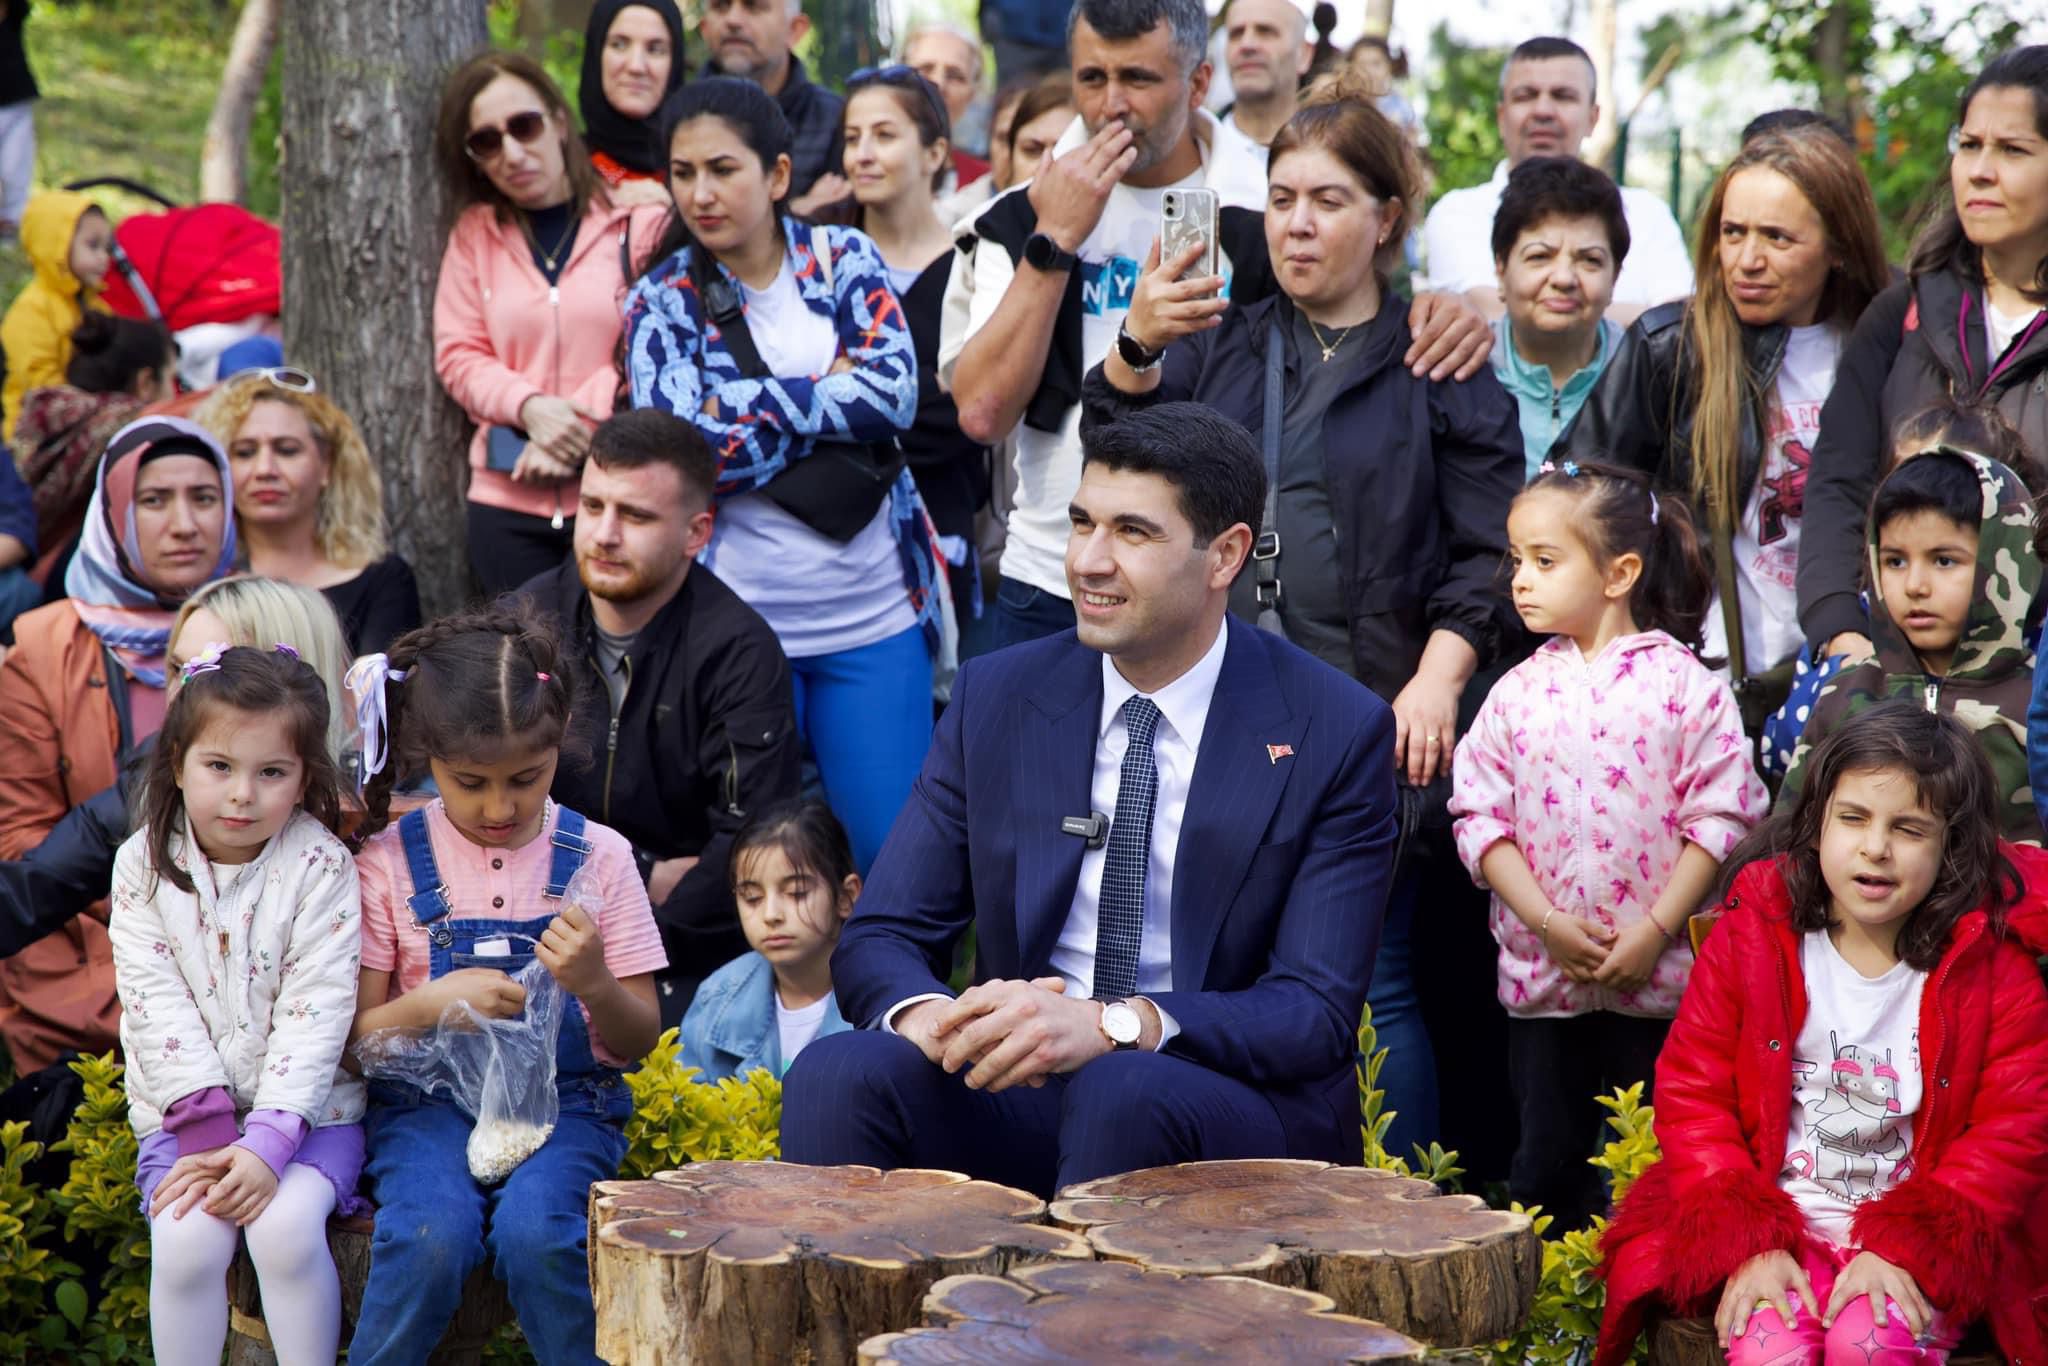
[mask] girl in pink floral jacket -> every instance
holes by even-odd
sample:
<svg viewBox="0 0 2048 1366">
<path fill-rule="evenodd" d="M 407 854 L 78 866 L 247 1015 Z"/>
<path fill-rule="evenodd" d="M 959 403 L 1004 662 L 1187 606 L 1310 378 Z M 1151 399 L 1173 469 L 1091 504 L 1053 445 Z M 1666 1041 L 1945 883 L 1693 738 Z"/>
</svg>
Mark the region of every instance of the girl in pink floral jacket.
<svg viewBox="0 0 2048 1366">
<path fill-rule="evenodd" d="M 1687 507 L 1632 471 L 1569 462 L 1545 465 L 1508 516 L 1515 604 L 1527 627 L 1551 639 L 1495 686 L 1455 752 L 1453 810 L 1459 855 L 1478 882 L 1492 890 L 1491 925 L 1499 946 L 1499 998 L 1510 1014 L 1510 1064 L 1522 1129 L 1509 1183 L 1513 1198 L 1546 1207 L 1562 1229 L 1582 1225 L 1605 1203 L 1595 1170 L 1586 1163 L 1599 1112 L 1592 1097 L 1613 1087 L 1648 1081 L 1690 971 L 1684 924 L 1705 897 L 1722 857 L 1768 808 L 1732 692 L 1682 641 L 1697 642 L 1713 582 Z"/>
</svg>

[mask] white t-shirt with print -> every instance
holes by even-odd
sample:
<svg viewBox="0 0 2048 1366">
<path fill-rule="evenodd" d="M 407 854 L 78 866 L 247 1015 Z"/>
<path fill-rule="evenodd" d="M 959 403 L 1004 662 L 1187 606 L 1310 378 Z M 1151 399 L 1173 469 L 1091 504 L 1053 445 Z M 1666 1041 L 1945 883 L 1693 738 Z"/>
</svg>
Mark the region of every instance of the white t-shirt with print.
<svg viewBox="0 0 2048 1366">
<path fill-rule="evenodd" d="M 1851 1219 L 1858 1205 L 1885 1192 L 1905 1177 L 1924 1086 L 1918 1037 L 1921 1001 L 1928 974 L 1901 962 L 1878 978 L 1866 978 L 1843 959 L 1825 930 L 1805 933 L 1799 950 L 1809 1009 L 1793 1048 L 1794 1088 L 1784 1165 L 1777 1184 L 1794 1199 L 1814 1233 L 1839 1245 L 1849 1244 Z"/>
<path fill-rule="evenodd" d="M 1160 226 L 1165 191 L 1205 185 L 1217 190 L 1221 206 L 1263 209 L 1265 189 L 1264 163 L 1254 158 L 1215 155 L 1221 133 L 1208 113 L 1198 113 L 1197 142 L 1203 157 L 1203 168 L 1173 185 L 1142 189 L 1119 183 L 1110 193 L 1098 225 L 1079 249 L 1083 317 L 1081 366 L 1084 371 L 1106 357 L 1129 307 L 1142 266 Z M 1069 529 L 1068 509 L 1080 481 L 1079 404 L 1074 405 L 1059 432 L 1044 432 L 1020 421 L 1014 430 L 1017 484 L 999 573 L 1066 599 L 1069 595 L 1063 564 Z M 1015 264 L 1000 247 L 974 253 L 974 278 L 963 344 L 993 318 L 1015 273 L 1033 267 Z M 1060 155 L 1086 141 L 1085 127 L 1077 117 L 1053 150 Z M 942 351 L 942 367 L 952 363 Z M 1005 193 L 1026 193 L 1022 186 Z"/>
<path fill-rule="evenodd" d="M 816 1038 L 833 997 L 830 992 L 809 1005 L 795 1008 L 784 1006 L 778 989 L 774 998 L 781 1064 L 785 1072 L 801 1050 Z"/>
<path fill-rule="evenodd" d="M 700 559 L 707 568 L 767 620 L 789 658 L 816 657 L 872 645 L 915 627 L 917 619 L 902 588 L 903 574 L 886 498 L 869 524 L 844 545 L 812 529 L 758 491 L 730 499 L 718 508 L 713 538 Z M 812 311 L 803 299 L 787 260 L 765 291 L 742 286 L 748 329 L 767 371 L 778 376 L 823 376 L 839 352 L 833 317 Z"/>
<path fill-rule="evenodd" d="M 1755 676 L 1797 655 L 1804 638 L 1797 617 L 1796 575 L 1807 478 L 1823 406 L 1831 389 L 1842 346 L 1842 334 L 1827 325 L 1791 328 L 1770 407 L 1761 469 L 1732 539 L 1746 669 Z M 1726 656 L 1724 620 L 1717 595 L 1706 622 L 1706 654 Z"/>
</svg>

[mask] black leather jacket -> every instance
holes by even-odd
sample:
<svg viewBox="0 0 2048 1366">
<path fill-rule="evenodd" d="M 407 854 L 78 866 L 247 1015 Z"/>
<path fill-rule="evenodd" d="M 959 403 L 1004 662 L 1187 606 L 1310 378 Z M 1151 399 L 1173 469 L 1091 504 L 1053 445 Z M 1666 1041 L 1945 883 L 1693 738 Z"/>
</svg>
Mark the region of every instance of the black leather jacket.
<svg viewBox="0 0 2048 1366">
<path fill-rule="evenodd" d="M 790 667 L 767 623 L 706 568 L 693 565 L 679 591 L 638 634 L 628 656 L 628 688 L 617 716 L 596 667 L 590 604 L 572 560 L 526 583 L 523 590 L 561 623 L 582 704 L 572 720 L 571 739 L 588 748 L 590 763 L 560 763 L 551 790 L 555 800 L 619 831 L 632 843 L 644 876 L 655 861 L 692 855 L 700 861 L 653 911 L 670 961 L 665 977 L 694 983 L 748 948 L 726 878 L 731 840 L 751 812 L 800 792 L 800 757 Z"/>
<path fill-rule="evenodd" d="M 1691 354 L 1685 326 L 1686 302 L 1673 302 L 1647 310 L 1627 330 L 1615 356 L 1572 423 L 1559 437 L 1552 453 L 1559 458 L 1610 463 L 1640 469 L 1651 476 L 1659 490 L 1690 495 L 1692 484 L 1691 434 L 1697 394 L 1691 390 Z M 1742 328 L 1745 356 L 1755 394 L 1768 394 L 1774 385 L 1790 333 L 1781 325 Z M 1744 415 L 1739 452 L 1737 502 L 1745 503 L 1759 474 L 1764 446 L 1765 416 L 1753 402 Z"/>
</svg>

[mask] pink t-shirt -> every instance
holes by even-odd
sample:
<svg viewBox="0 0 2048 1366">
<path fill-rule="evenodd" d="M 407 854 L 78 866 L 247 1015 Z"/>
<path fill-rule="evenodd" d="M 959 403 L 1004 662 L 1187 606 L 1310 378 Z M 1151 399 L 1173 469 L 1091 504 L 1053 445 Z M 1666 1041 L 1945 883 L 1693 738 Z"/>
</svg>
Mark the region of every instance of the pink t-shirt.
<svg viewBox="0 0 2048 1366">
<path fill-rule="evenodd" d="M 438 799 L 425 808 L 431 846 L 456 919 L 533 920 L 556 905 L 543 898 L 553 853 L 552 838 L 561 808 L 550 800 L 539 836 L 518 849 L 488 848 L 473 843 L 453 826 Z M 394 972 L 393 999 L 429 981 L 431 945 L 426 931 L 414 922 L 407 900 L 414 890 L 396 821 L 368 841 L 357 859 L 363 906 L 362 967 Z M 609 970 L 620 980 L 666 968 L 666 956 L 629 843 L 614 830 L 590 820 L 585 833 L 592 847 L 585 864 L 599 877 L 603 896 L 595 912 Z M 593 1054 L 601 1061 L 618 1067 L 631 1063 L 605 1047 L 594 1025 L 589 1029 Z"/>
</svg>

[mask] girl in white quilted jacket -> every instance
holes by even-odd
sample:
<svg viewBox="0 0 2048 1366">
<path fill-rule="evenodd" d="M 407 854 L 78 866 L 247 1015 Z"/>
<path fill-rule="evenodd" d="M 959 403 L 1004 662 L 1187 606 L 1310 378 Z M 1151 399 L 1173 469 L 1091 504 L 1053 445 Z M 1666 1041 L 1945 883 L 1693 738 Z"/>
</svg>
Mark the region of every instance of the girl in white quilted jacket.
<svg viewBox="0 0 2048 1366">
<path fill-rule="evenodd" d="M 354 1013 L 360 951 L 360 904 L 355 863 L 333 831 L 339 816 L 338 781 L 327 740 L 329 700 L 321 677 L 286 645 L 273 651 L 213 645 L 184 664 L 146 775 L 142 828 L 122 845 L 116 860 L 110 916 L 131 1122 L 140 1144 L 137 1182 L 150 1217 L 152 1244 L 151 1323 L 155 1360 L 163 1366 L 219 1362 L 228 1327 L 225 1275 L 240 1240 L 246 1238 L 277 1354 L 283 1365 L 335 1361 L 340 1324 L 340 1287 L 324 1233 L 330 1212 L 352 1212 L 363 1153 L 363 1085 L 339 1067 Z"/>
</svg>

